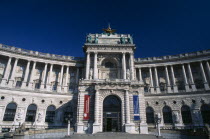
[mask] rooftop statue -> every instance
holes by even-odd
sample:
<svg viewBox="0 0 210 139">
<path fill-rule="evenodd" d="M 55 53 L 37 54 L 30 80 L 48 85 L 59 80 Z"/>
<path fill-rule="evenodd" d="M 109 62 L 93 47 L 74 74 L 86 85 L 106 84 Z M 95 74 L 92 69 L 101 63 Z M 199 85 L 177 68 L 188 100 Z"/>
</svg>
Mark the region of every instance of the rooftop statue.
<svg viewBox="0 0 210 139">
<path fill-rule="evenodd" d="M 123 37 L 120 38 L 121 44 L 125 44 L 125 38 Z"/>
<path fill-rule="evenodd" d="M 107 29 L 103 29 L 104 33 L 109 34 L 107 35 L 114 34 L 115 31 L 116 33 L 116 30 L 115 29 L 111 29 L 110 24 L 109 24 Z"/>
<path fill-rule="evenodd" d="M 133 44 L 133 38 L 130 36 L 128 39 L 128 43 L 131 44 Z"/>
<path fill-rule="evenodd" d="M 97 45 L 98 41 L 98 37 L 95 38 L 95 42 Z"/>
<path fill-rule="evenodd" d="M 91 43 L 92 38 L 91 37 L 89 34 L 87 37 L 87 43 Z"/>
</svg>

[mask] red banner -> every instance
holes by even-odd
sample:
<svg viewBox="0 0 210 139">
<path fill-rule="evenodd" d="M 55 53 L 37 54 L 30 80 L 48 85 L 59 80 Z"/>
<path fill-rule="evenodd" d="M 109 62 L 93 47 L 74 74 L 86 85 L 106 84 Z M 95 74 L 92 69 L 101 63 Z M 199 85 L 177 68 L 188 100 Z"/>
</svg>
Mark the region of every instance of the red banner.
<svg viewBox="0 0 210 139">
<path fill-rule="evenodd" d="M 89 120 L 90 116 L 89 118 L 90 112 L 89 114 L 90 110 L 89 112 L 90 100 L 90 95 L 85 95 L 84 100 L 84 120 Z"/>
</svg>

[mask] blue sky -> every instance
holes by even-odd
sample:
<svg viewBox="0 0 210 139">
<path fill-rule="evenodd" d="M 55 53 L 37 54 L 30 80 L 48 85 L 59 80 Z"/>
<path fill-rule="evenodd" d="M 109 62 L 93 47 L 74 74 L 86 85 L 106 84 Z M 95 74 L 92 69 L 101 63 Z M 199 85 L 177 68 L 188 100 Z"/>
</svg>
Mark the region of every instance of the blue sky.
<svg viewBox="0 0 210 139">
<path fill-rule="evenodd" d="M 0 43 L 31 50 L 55 54 L 84 57 L 84 55 L 82 47 L 85 41 L 85 38 L 88 33 L 102 33 L 102 28 L 106 28 L 108 23 L 111 23 L 111 27 L 117 30 L 117 33 L 131 34 L 137 47 L 135 54 L 135 57 L 151 57 L 156 56 L 171 55 L 208 49 L 210 49 L 210 0 L 138 0 L 134 1 L 130 0 L 108 0 L 104 1 L 100 0 L 0 0 Z"/>
</svg>

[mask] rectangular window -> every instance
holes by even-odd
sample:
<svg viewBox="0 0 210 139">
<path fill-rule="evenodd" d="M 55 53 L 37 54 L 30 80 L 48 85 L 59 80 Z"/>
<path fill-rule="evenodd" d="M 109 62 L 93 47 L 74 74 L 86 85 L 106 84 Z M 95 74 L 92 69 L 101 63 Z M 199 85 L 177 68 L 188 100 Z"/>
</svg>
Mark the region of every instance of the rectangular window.
<svg viewBox="0 0 210 139">
<path fill-rule="evenodd" d="M 17 81 L 16 83 L 16 87 L 21 87 L 22 83 L 22 81 Z"/>
</svg>

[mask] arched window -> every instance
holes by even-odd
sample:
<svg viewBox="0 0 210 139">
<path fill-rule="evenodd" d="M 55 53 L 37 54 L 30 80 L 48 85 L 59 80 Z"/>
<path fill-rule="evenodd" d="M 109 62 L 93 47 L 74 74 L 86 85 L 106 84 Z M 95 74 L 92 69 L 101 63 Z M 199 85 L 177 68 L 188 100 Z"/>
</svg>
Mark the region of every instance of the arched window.
<svg viewBox="0 0 210 139">
<path fill-rule="evenodd" d="M 147 107 L 146 110 L 146 119 L 148 124 L 151 124 L 152 123 L 153 125 L 154 121 L 154 111 L 152 107 Z"/>
<path fill-rule="evenodd" d="M 49 106 L 48 107 L 46 113 L 46 115 L 45 122 L 52 123 L 54 122 L 55 114 L 55 110 L 56 110 L 55 106 L 51 105 Z"/>
<path fill-rule="evenodd" d="M 163 117 L 164 123 L 169 124 L 173 123 L 172 116 L 172 112 L 170 107 L 168 106 L 164 106 L 163 109 Z"/>
<path fill-rule="evenodd" d="M 27 110 L 26 117 L 25 121 L 28 122 L 34 122 L 35 120 L 37 108 L 38 107 L 34 104 L 30 104 L 32 105 L 29 105 Z"/>
<path fill-rule="evenodd" d="M 190 108 L 189 106 L 184 105 L 183 107 L 182 105 L 181 111 L 182 119 L 184 124 L 188 124 L 192 123 L 192 120 Z"/>
<path fill-rule="evenodd" d="M 14 103 L 9 103 L 6 108 L 6 110 L 4 116 L 3 121 L 14 121 L 16 111 L 17 105 Z"/>
<path fill-rule="evenodd" d="M 210 124 L 210 106 L 206 104 L 205 104 L 201 106 L 201 112 L 203 120 L 203 123 Z"/>
<path fill-rule="evenodd" d="M 111 62 L 106 62 L 105 64 L 105 68 L 114 68 L 114 64 Z"/>
</svg>

